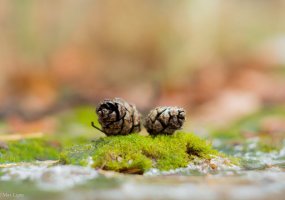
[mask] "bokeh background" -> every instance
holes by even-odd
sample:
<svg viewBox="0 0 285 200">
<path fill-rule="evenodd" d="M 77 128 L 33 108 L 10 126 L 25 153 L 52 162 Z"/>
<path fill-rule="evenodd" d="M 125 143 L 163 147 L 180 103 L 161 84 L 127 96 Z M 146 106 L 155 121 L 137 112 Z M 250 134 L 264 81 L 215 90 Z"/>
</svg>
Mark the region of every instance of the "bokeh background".
<svg viewBox="0 0 285 200">
<path fill-rule="evenodd" d="M 136 104 L 142 114 L 159 105 L 175 105 L 185 107 L 188 111 L 189 122 L 193 124 L 222 126 L 230 121 L 271 105 L 285 105 L 285 0 L 179 0 L 175 1 L 131 0 L 51 0 L 47 1 L 27 0 L 0 0 L 0 117 L 10 124 L 9 131 L 18 131 L 40 129 L 51 126 L 52 120 L 47 116 L 81 105 L 94 105 L 104 98 L 121 97 Z"/>
</svg>

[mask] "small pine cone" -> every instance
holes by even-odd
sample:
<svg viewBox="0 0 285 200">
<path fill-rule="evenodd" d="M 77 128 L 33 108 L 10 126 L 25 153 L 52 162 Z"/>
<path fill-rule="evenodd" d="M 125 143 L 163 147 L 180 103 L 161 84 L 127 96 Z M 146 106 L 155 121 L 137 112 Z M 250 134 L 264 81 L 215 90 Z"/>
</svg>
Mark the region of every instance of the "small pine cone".
<svg viewBox="0 0 285 200">
<path fill-rule="evenodd" d="M 151 110 L 147 117 L 145 118 L 144 125 L 150 135 L 166 134 L 169 135 L 173 134 L 176 130 L 181 129 L 185 120 L 185 111 L 183 108 L 173 107 L 158 107 L 152 110 Z"/>
<path fill-rule="evenodd" d="M 118 98 L 116 98 L 112 100 L 105 100 L 100 103 L 97 107 L 96 112 L 98 116 L 98 120 L 102 128 L 102 130 L 107 136 L 114 135 L 124 135 L 135 132 L 139 132 L 141 130 L 140 125 L 140 115 L 135 106 L 126 102 L 125 100 Z"/>
</svg>

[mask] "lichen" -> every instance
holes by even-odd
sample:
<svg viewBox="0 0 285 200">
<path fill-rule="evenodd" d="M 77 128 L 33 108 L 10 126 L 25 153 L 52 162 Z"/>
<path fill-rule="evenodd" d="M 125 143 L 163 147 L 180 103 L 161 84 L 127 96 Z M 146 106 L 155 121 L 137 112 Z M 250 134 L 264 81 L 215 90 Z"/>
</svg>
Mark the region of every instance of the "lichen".
<svg viewBox="0 0 285 200">
<path fill-rule="evenodd" d="M 148 136 L 144 136 L 137 134 L 132 134 L 125 136 L 114 136 L 101 138 L 89 144 L 78 145 L 65 149 L 61 154 L 60 159 L 62 163 L 81 165 L 88 165 L 88 158 L 92 157 L 92 161 L 91 165 L 95 168 L 100 168 L 105 170 L 109 170 L 128 173 L 133 173 L 140 174 L 151 168 L 157 168 L 161 170 L 168 170 L 180 167 L 185 167 L 196 158 L 207 159 L 211 157 L 211 155 L 216 155 L 219 153 L 212 149 L 208 143 L 197 136 L 189 133 L 177 132 L 176 134 L 169 136 L 165 135 L 161 135 L 154 137 Z"/>
<path fill-rule="evenodd" d="M 59 157 L 59 148 L 54 145 L 52 141 L 49 141 L 41 139 L 23 139 L 25 140 L 7 142 L 8 148 L 4 148 L 0 149 L 0 162 L 1 164 L 5 163 L 30 161 L 43 160 L 57 160 Z"/>
</svg>

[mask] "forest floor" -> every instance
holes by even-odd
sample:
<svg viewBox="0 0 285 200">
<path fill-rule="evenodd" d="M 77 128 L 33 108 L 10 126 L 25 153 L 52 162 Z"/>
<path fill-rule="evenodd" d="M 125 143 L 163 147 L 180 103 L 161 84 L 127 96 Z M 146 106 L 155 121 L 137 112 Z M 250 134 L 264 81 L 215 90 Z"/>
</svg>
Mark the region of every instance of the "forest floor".
<svg viewBox="0 0 285 200">
<path fill-rule="evenodd" d="M 160 170 L 156 168 L 150 168 L 141 175 L 137 175 L 108 171 L 92 167 L 92 163 L 84 165 L 67 165 L 60 162 L 60 155 L 64 149 L 77 145 L 84 144 L 96 141 L 105 135 L 90 127 L 90 122 L 96 120 L 93 107 L 80 107 L 75 109 L 60 113 L 32 124 L 23 124 L 13 121 L 2 122 L 0 126 L 3 133 L 12 125 L 14 129 L 21 126 L 45 126 L 54 127 L 48 132 L 0 134 L 0 199 L 17 199 L 21 198 L 30 199 L 92 199 L 232 199 L 282 199 L 285 193 L 285 143 L 284 139 L 285 125 L 285 107 L 267 107 L 253 114 L 241 118 L 222 128 L 204 128 L 191 126 L 191 121 L 182 131 L 193 132 L 211 144 L 213 148 L 225 156 L 215 156 L 190 162 L 186 166 L 168 170 Z M 144 130 L 142 135 L 147 134 Z"/>
</svg>

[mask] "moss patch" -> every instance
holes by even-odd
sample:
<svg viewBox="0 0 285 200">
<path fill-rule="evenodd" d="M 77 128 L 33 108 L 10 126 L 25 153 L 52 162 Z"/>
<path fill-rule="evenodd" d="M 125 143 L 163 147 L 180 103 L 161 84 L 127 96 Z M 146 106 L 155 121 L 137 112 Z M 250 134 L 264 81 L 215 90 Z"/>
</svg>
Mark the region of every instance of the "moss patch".
<svg viewBox="0 0 285 200">
<path fill-rule="evenodd" d="M 9 142 L 7 143 L 8 147 L 7 149 L 0 149 L 0 162 L 1 164 L 5 163 L 18 162 L 28 161 L 45 160 L 57 160 L 59 157 L 59 148 L 54 146 L 53 142 L 41 139 L 24 139 L 26 140 L 15 141 Z"/>
<path fill-rule="evenodd" d="M 213 150 L 210 145 L 193 134 L 188 134 L 181 132 L 179 132 L 171 136 L 161 135 L 156 137 L 144 136 L 133 134 L 125 136 L 119 136 L 105 137 L 97 140 L 90 144 L 81 145 L 77 145 L 62 151 L 60 160 L 65 164 L 88 165 L 87 158 L 92 158 L 93 162 L 92 166 L 95 168 L 99 168 L 121 172 L 132 173 L 137 173 L 139 174 L 153 167 L 163 170 L 168 170 L 186 166 L 195 158 L 210 158 L 210 154 L 218 154 L 217 151 Z"/>
</svg>

